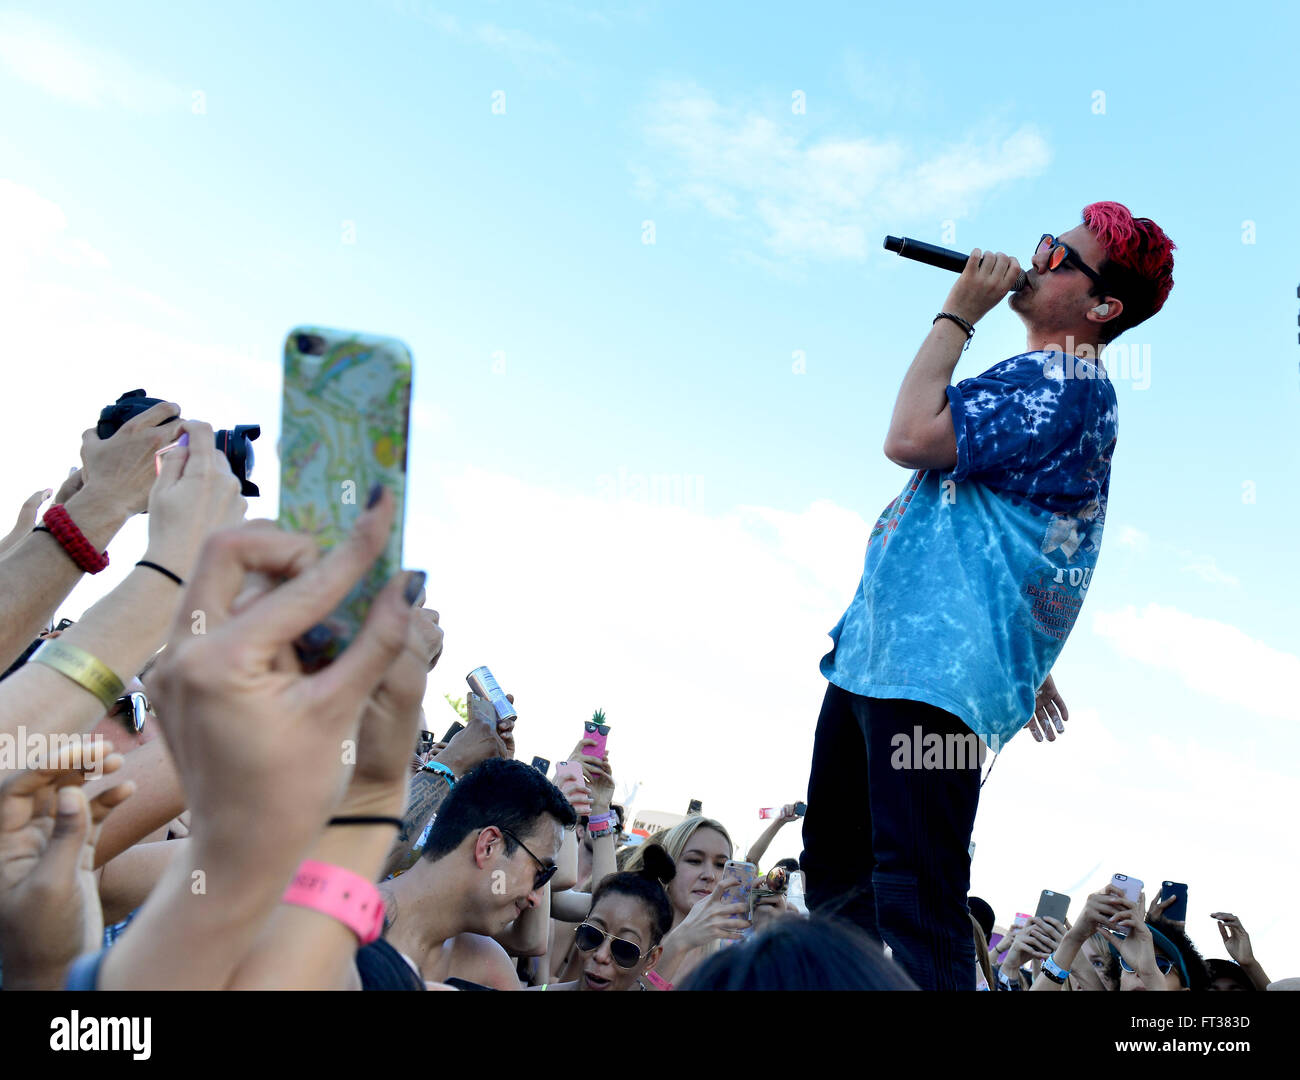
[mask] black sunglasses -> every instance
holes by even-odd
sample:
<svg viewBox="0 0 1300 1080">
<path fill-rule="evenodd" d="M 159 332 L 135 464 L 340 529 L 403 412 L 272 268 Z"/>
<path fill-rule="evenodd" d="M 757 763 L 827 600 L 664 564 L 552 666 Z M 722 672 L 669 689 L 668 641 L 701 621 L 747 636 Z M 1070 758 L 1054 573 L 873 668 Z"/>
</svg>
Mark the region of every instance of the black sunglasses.
<svg viewBox="0 0 1300 1080">
<path fill-rule="evenodd" d="M 128 732 L 138 734 L 142 731 L 150 711 L 150 704 L 144 692 L 136 691 L 120 696 L 114 703 L 109 715 L 120 718 Z"/>
<path fill-rule="evenodd" d="M 600 724 L 589 721 L 584 722 L 585 731 L 592 734 L 597 733 L 608 736 L 610 728 L 608 724 Z"/>
<path fill-rule="evenodd" d="M 583 922 L 575 930 L 575 943 L 580 951 L 589 952 L 597 950 L 606 939 L 610 942 L 610 953 L 616 964 L 622 968 L 629 969 L 635 966 L 642 957 L 641 949 L 634 943 L 614 936 L 587 922 Z"/>
<path fill-rule="evenodd" d="M 527 848 L 523 841 L 509 830 L 499 825 L 497 827 L 501 832 L 510 837 L 541 867 L 535 876 L 533 891 L 541 890 L 554 876 L 558 870 L 558 865 L 554 863 L 546 864 Z"/>
<path fill-rule="evenodd" d="M 1101 275 L 1086 264 L 1069 246 L 1050 234 L 1042 234 L 1035 253 L 1041 252 L 1047 244 L 1049 252 L 1047 263 L 1049 271 L 1054 271 L 1064 264 L 1068 264 L 1078 269 L 1090 278 L 1098 290 L 1104 293 L 1110 291 Z"/>
</svg>

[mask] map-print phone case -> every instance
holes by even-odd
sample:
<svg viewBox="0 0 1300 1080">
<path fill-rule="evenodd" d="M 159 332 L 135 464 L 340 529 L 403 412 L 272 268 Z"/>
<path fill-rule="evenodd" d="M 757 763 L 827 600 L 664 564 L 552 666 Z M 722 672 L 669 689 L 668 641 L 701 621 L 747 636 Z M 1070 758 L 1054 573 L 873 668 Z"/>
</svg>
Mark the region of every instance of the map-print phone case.
<svg viewBox="0 0 1300 1080">
<path fill-rule="evenodd" d="M 280 525 L 287 530 L 311 534 L 325 550 L 344 540 L 365 508 L 369 491 L 380 482 L 393 494 L 398 507 L 387 546 L 375 564 L 330 617 L 295 643 L 306 670 L 315 670 L 336 658 L 359 631 L 373 598 L 401 567 L 412 368 L 411 351 L 397 339 L 306 325 L 290 331 L 285 341 L 280 458 Z"/>
</svg>

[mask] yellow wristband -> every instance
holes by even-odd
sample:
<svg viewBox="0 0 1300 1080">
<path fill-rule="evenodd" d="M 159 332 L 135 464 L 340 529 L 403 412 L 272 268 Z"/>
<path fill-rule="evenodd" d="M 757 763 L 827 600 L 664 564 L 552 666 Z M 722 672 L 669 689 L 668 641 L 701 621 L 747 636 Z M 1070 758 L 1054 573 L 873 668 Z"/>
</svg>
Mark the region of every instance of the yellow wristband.
<svg viewBox="0 0 1300 1080">
<path fill-rule="evenodd" d="M 124 691 L 124 684 L 112 670 L 85 650 L 59 639 L 45 641 L 31 657 L 31 662 L 40 662 L 60 672 L 94 694 L 109 710 Z"/>
</svg>

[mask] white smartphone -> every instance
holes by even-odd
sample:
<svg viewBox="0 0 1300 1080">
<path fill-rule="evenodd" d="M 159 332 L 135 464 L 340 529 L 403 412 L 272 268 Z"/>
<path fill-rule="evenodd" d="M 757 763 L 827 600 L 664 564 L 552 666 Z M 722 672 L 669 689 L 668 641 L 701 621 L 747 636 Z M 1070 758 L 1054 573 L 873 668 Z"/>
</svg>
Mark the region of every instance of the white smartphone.
<svg viewBox="0 0 1300 1080">
<path fill-rule="evenodd" d="M 1111 884 L 1122 891 L 1127 899 L 1135 903 L 1139 902 L 1144 883 L 1139 879 L 1116 873 L 1112 876 Z M 1128 937 L 1125 932 L 1111 930 L 1115 937 L 1124 940 Z M 1140 917 L 1145 917 L 1145 913 L 1140 913 Z"/>
</svg>

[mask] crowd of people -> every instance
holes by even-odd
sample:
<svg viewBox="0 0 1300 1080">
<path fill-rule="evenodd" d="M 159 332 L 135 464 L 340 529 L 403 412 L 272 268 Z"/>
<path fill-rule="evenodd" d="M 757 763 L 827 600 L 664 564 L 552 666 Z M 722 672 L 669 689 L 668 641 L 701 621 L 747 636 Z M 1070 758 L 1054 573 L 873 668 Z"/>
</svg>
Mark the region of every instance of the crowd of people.
<svg viewBox="0 0 1300 1080">
<path fill-rule="evenodd" d="M 108 439 L 86 431 L 79 468 L 57 492 L 37 491 L 0 547 L 0 648 L 7 668 L 0 689 L 0 941 L 4 989 L 270 988 L 519 990 L 915 989 L 888 949 L 825 902 L 810 914 L 799 899 L 797 861 L 761 866 L 769 841 L 798 814 L 788 805 L 743 856 L 723 823 L 696 813 L 637 844 L 627 830 L 610 760 L 585 738 L 567 754 L 582 770 L 553 778 L 514 757 L 514 720 L 470 692 L 463 727 L 443 744 L 423 739 L 426 680 L 442 652 L 443 633 L 419 572 L 399 572 L 375 598 L 362 631 L 331 665 L 307 672 L 295 646 L 331 613 L 382 552 L 396 511 L 392 495 L 377 485 L 348 540 L 329 551 L 268 521 L 246 521 L 247 504 L 210 427 L 164 402 L 136 416 Z M 1035 916 L 990 946 L 996 921 L 985 903 L 969 898 L 977 981 L 991 990 L 1262 989 L 1269 984 L 1239 918 L 1217 913 L 1231 960 L 1204 961 L 1179 926 L 1106 886 L 1079 905 L 1073 923 Z M 83 573 L 107 564 L 104 554 L 128 517 L 148 511 L 148 546 L 119 586 L 74 621 L 50 622 Z M 734 863 L 759 864 L 753 884 L 741 889 Z"/>
</svg>

